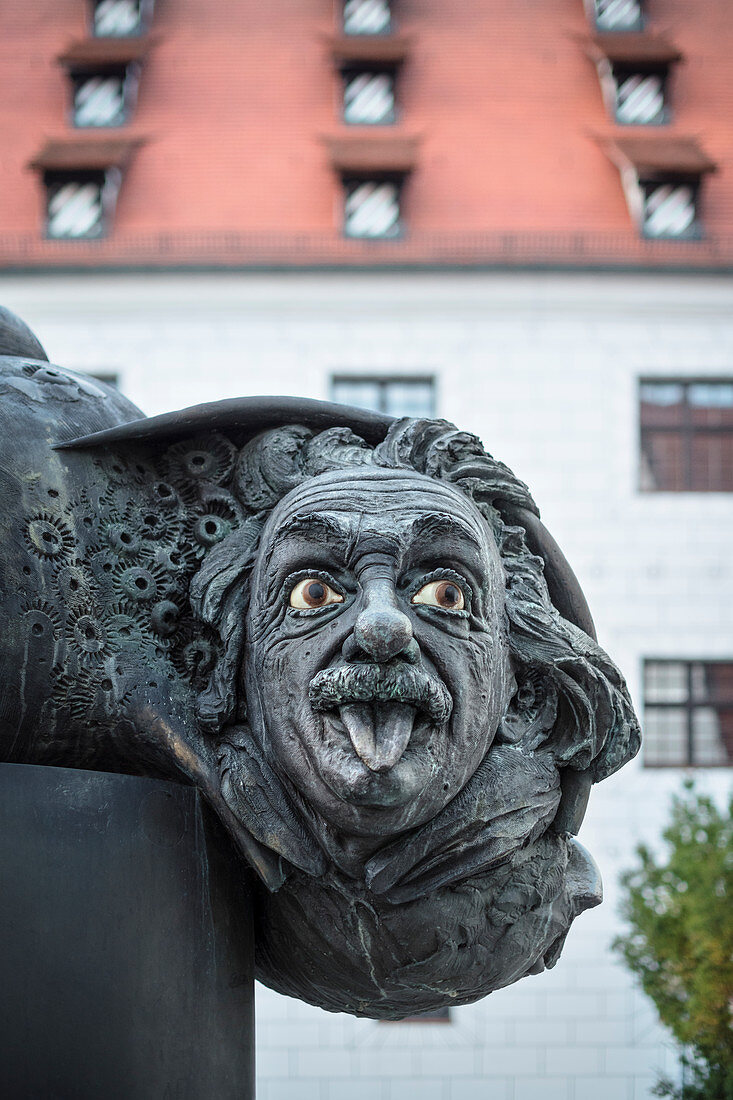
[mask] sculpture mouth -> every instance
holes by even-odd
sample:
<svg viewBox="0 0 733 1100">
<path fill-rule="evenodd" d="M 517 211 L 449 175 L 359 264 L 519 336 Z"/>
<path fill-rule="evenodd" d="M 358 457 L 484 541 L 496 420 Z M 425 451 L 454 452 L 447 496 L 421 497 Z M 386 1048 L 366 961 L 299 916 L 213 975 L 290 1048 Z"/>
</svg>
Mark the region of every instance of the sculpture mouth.
<svg viewBox="0 0 733 1100">
<path fill-rule="evenodd" d="M 341 726 L 348 736 L 356 754 L 371 771 L 381 773 L 391 770 L 402 757 L 413 735 L 418 715 L 424 719 L 428 717 L 409 704 L 376 702 L 355 702 L 344 704 L 328 714 L 332 724 L 337 727 Z"/>
<path fill-rule="evenodd" d="M 399 761 L 417 732 L 423 733 L 446 722 L 452 710 L 452 699 L 442 684 L 428 676 L 421 670 L 402 661 L 385 666 L 374 664 L 350 664 L 324 670 L 315 677 L 309 688 L 310 701 L 315 710 L 326 712 L 330 725 L 349 739 L 356 754 L 371 771 L 381 773 L 391 770 Z"/>
</svg>

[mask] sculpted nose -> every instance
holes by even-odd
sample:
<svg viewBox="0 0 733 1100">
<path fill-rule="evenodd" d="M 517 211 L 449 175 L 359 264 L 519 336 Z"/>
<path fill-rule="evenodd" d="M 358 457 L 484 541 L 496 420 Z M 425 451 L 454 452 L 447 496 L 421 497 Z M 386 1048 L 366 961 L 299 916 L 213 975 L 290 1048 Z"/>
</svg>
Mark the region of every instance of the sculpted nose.
<svg viewBox="0 0 733 1100">
<path fill-rule="evenodd" d="M 372 582 L 366 592 L 366 604 L 358 616 L 354 629 L 353 642 L 368 658 L 381 663 L 398 656 L 414 661 L 418 650 L 414 641 L 411 620 L 399 609 L 391 580 L 379 579 Z"/>
</svg>

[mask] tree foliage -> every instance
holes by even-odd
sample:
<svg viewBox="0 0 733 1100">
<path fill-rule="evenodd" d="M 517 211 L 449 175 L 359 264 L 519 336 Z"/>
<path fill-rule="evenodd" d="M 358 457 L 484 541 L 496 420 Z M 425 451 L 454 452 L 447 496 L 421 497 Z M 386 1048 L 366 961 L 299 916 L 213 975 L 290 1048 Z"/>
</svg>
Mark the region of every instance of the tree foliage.
<svg viewBox="0 0 733 1100">
<path fill-rule="evenodd" d="M 711 799 L 696 792 L 689 783 L 684 793 L 674 799 L 671 821 L 663 835 L 667 848 L 666 858 L 658 859 L 646 845 L 637 847 L 639 865 L 623 876 L 622 914 L 631 926 L 629 935 L 617 939 L 614 945 L 654 1002 L 662 1020 L 686 1052 L 683 1060 L 690 1081 L 679 1090 L 668 1082 L 661 1082 L 657 1094 L 677 1097 L 681 1100 L 733 1100 L 733 799 L 723 814 Z"/>
</svg>

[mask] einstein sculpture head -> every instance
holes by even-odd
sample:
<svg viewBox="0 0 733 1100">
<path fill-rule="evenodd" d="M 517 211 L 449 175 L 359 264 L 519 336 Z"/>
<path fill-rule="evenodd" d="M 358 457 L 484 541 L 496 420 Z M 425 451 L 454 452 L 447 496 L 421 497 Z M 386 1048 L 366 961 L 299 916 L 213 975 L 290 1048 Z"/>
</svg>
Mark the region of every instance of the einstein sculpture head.
<svg viewBox="0 0 733 1100">
<path fill-rule="evenodd" d="M 621 676 L 597 644 L 576 582 L 541 523 L 529 491 L 474 438 L 443 421 L 395 420 L 317 403 L 262 398 L 129 424 L 137 411 L 117 396 L 39 361 L 15 355 L 3 368 L 5 498 L 12 521 L 2 551 L 7 582 L 2 604 L 9 627 L 0 658 L 6 690 L 0 734 L 5 759 L 161 775 L 199 785 L 262 884 L 256 891 L 258 971 L 272 987 L 335 1010 L 388 1018 L 471 1000 L 554 963 L 574 916 L 600 900 L 600 880 L 591 859 L 574 839 L 589 785 L 620 767 L 638 749 L 638 729 Z"/>
<path fill-rule="evenodd" d="M 274 764 L 345 841 L 363 837 L 362 850 L 429 820 L 458 794 L 488 751 L 507 703 L 510 678 L 506 641 L 500 627 L 504 614 L 504 580 L 499 552 L 489 528 L 470 500 L 447 484 L 407 471 L 362 466 L 320 474 L 288 493 L 272 513 L 264 529 L 251 583 L 246 632 L 245 692 L 251 721 L 262 731 Z"/>
</svg>

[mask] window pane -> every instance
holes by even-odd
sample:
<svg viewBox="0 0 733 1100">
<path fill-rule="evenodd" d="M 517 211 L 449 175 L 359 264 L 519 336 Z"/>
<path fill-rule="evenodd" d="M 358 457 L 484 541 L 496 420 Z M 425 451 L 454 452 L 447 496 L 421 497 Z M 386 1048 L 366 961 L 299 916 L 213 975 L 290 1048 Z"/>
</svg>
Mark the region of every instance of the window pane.
<svg viewBox="0 0 733 1100">
<path fill-rule="evenodd" d="M 641 20 L 641 9 L 639 0 L 595 0 L 596 12 L 596 21 L 599 28 L 618 30 L 629 30 L 638 26 Z"/>
<path fill-rule="evenodd" d="M 333 400 L 340 403 L 352 405 L 374 411 L 382 411 L 379 382 L 367 380 L 335 379 L 332 386 Z"/>
<path fill-rule="evenodd" d="M 80 238 L 101 236 L 103 228 L 102 184 L 95 182 L 68 182 L 54 189 L 49 188 L 47 231 L 49 236 L 55 238 Z"/>
<path fill-rule="evenodd" d="M 687 663 L 681 661 L 677 662 L 646 661 L 644 668 L 644 697 L 646 703 L 678 703 L 687 701 L 688 697 Z"/>
<path fill-rule="evenodd" d="M 645 382 L 640 385 L 640 397 L 641 421 L 642 427 L 679 426 L 683 423 L 684 411 L 684 388 L 683 384 L 663 382 L 657 383 Z"/>
<path fill-rule="evenodd" d="M 693 699 L 700 702 L 721 703 L 729 703 L 733 706 L 733 663 L 713 662 L 709 663 L 695 663 L 692 667 L 692 685 Z"/>
<path fill-rule="evenodd" d="M 664 118 L 664 81 L 660 74 L 649 74 L 635 73 L 619 78 L 617 85 L 616 115 L 618 122 L 627 125 L 645 125 L 659 123 Z"/>
<path fill-rule="evenodd" d="M 723 383 L 706 382 L 691 384 L 688 388 L 688 402 L 690 406 L 692 424 L 696 427 L 730 427 L 733 431 L 733 383 Z"/>
<path fill-rule="evenodd" d="M 348 186 L 345 208 L 345 232 L 347 236 L 362 238 L 388 238 L 397 236 L 400 231 L 399 189 L 397 184 L 391 182 L 365 181 L 360 183 L 352 184 Z"/>
<path fill-rule="evenodd" d="M 377 124 L 391 124 L 394 120 L 394 79 L 391 73 L 377 73 L 364 72 L 349 74 L 346 79 L 344 94 L 344 121 L 350 124 L 372 125 Z"/>
<path fill-rule="evenodd" d="M 385 410 L 388 414 L 399 417 L 406 416 L 418 418 L 431 418 L 434 414 L 434 388 L 431 381 L 411 381 L 389 382 L 385 383 Z"/>
<path fill-rule="evenodd" d="M 703 382 L 690 384 L 688 388 L 688 399 L 691 405 L 696 406 L 714 408 L 733 408 L 733 382 Z"/>
<path fill-rule="evenodd" d="M 344 7 L 344 29 L 346 34 L 382 34 L 389 31 L 391 23 L 390 5 L 388 0 L 346 0 Z"/>
<path fill-rule="evenodd" d="M 81 127 L 104 127 L 121 125 L 125 120 L 124 83 L 123 78 L 116 76 L 108 77 L 90 77 L 79 84 L 75 90 L 74 101 L 74 125 Z"/>
<path fill-rule="evenodd" d="M 648 766 L 683 765 L 688 764 L 688 716 L 686 708 L 658 708 L 646 706 L 643 734 L 644 764 Z"/>
<path fill-rule="evenodd" d="M 693 234 L 695 227 L 696 213 L 695 190 L 690 186 L 673 183 L 663 184 L 655 184 L 646 185 L 644 198 L 643 231 L 646 236 L 654 238 L 685 237 Z"/>
<path fill-rule="evenodd" d="M 140 29 L 141 19 L 140 0 L 99 0 L 95 7 L 94 14 L 94 35 L 102 37 L 118 37 L 136 34 Z"/>
<path fill-rule="evenodd" d="M 719 431 L 715 432 L 703 431 L 694 431 L 691 437 L 691 473 L 690 488 L 697 491 L 733 491 L 733 432 Z"/>
<path fill-rule="evenodd" d="M 687 474 L 685 452 L 685 442 L 681 432 L 643 430 L 641 441 L 642 475 L 641 487 L 646 490 L 669 491 L 681 491 L 687 488 Z"/>
<path fill-rule="evenodd" d="M 733 763 L 733 708 L 717 710 L 711 707 L 700 707 L 693 710 L 693 763 L 698 766 L 713 766 Z"/>
</svg>

